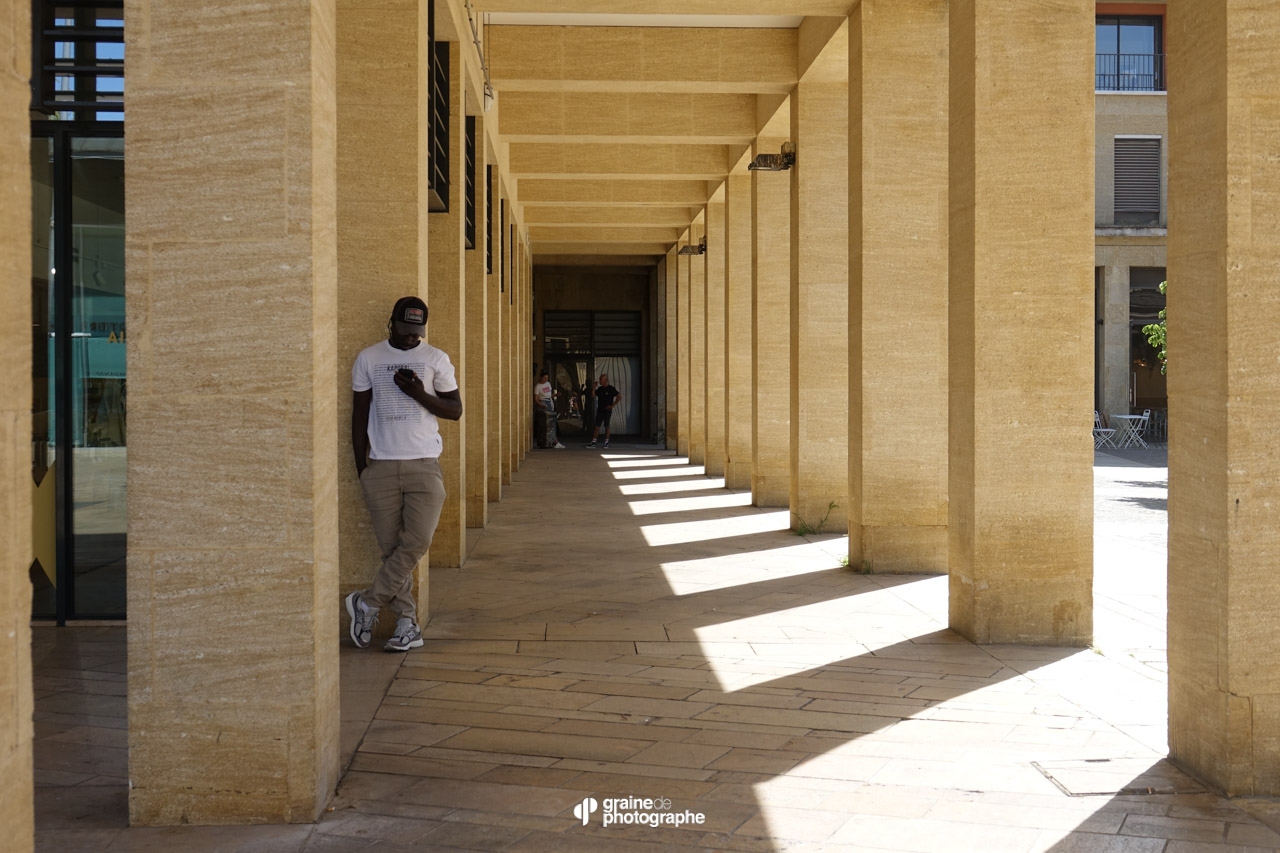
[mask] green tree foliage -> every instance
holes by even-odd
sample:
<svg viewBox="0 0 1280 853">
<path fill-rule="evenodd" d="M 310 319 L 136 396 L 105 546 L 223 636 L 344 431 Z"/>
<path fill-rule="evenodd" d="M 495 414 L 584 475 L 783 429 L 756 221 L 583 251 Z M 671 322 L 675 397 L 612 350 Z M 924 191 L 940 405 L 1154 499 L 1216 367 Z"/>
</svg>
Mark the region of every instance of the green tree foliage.
<svg viewBox="0 0 1280 853">
<path fill-rule="evenodd" d="M 1165 374 L 1167 369 L 1166 336 L 1166 309 L 1161 309 L 1158 314 L 1159 322 L 1142 327 L 1142 331 L 1147 337 L 1148 341 L 1157 351 L 1161 366 L 1161 373 Z M 1167 295 L 1167 280 L 1159 285 L 1160 294 Z"/>
</svg>

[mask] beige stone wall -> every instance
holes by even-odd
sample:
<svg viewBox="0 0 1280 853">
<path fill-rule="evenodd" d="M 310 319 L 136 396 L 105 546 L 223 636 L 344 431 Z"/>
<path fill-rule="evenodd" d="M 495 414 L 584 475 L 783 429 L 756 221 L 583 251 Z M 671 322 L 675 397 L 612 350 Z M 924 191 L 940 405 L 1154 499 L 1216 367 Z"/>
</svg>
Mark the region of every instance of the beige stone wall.
<svg viewBox="0 0 1280 853">
<path fill-rule="evenodd" d="M 751 417 L 752 403 L 752 241 L 751 176 L 745 172 L 730 175 L 726 181 L 726 226 L 725 237 L 726 259 L 725 362 L 725 462 L 724 475 L 727 487 L 736 490 L 751 489 L 752 451 Z"/>
<path fill-rule="evenodd" d="M 133 825 L 314 821 L 332 793 L 339 769 L 336 362 L 334 6 L 269 0 L 252 6 L 130 0 L 125 17 L 141 24 L 127 29 L 129 205 L 126 239 L 130 441 L 128 591 L 130 820 Z"/>
<path fill-rule="evenodd" d="M 752 498 L 754 506 L 789 506 L 791 469 L 790 418 L 791 302 L 790 297 L 791 234 L 790 227 L 790 182 L 786 174 L 753 171 L 751 175 L 753 205 L 752 286 L 752 333 L 755 344 L 752 351 Z M 777 153 L 786 137 L 761 136 L 751 153 Z"/>
<path fill-rule="evenodd" d="M 1274 556 L 1280 552 L 1280 530 L 1275 514 L 1280 473 L 1273 434 L 1280 419 L 1280 379 L 1272 366 L 1280 355 L 1273 329 L 1280 320 L 1280 221 L 1277 217 L 1280 177 L 1275 141 L 1280 130 L 1280 104 L 1275 95 L 1280 73 L 1280 53 L 1266 46 L 1280 41 L 1280 5 L 1239 3 L 1202 4 L 1182 1 L 1170 5 L 1171 68 L 1196 68 L 1198 73 L 1171 75 L 1170 124 L 1176 130 L 1170 168 L 1169 287 L 1170 392 L 1169 609 L 1169 744 L 1171 758 L 1228 795 L 1280 796 L 1280 632 L 1275 631 L 1280 589 Z"/>
<path fill-rule="evenodd" d="M 448 211 L 427 214 L 428 256 L 427 302 L 429 310 L 427 338 L 430 344 L 446 352 L 454 364 L 463 404 L 463 418 L 458 421 L 439 420 L 443 447 L 440 463 L 447 495 L 438 526 L 428 554 L 429 566 L 459 567 L 464 559 L 466 539 L 467 481 L 466 477 L 467 435 L 464 427 L 470 411 L 468 396 L 466 346 L 466 269 L 468 260 L 464 241 L 462 196 L 465 165 L 465 98 L 460 43 L 450 43 L 449 62 L 450 93 L 449 158 L 450 183 Z"/>
<path fill-rule="evenodd" d="M 947 571 L 947 127 L 947 3 L 943 0 L 865 0 L 850 17 L 849 42 L 849 462 L 850 564 L 874 572 Z"/>
<path fill-rule="evenodd" d="M 791 447 L 789 497 L 793 528 L 838 532 L 847 531 L 848 517 L 848 199 L 848 83 L 801 82 L 791 97 L 791 128 L 797 151 L 797 164 L 791 171 L 791 272 L 790 443 Z"/>
<path fill-rule="evenodd" d="M 1109 226 L 1115 223 L 1114 202 L 1114 157 L 1116 136 L 1132 135 L 1161 136 L 1161 177 L 1168 175 L 1168 140 L 1167 97 L 1166 93 L 1099 93 L 1095 96 L 1095 170 L 1096 180 L 1095 207 L 1095 223 L 1099 226 Z M 1167 181 L 1161 180 L 1161 225 L 1167 224 Z"/>
<path fill-rule="evenodd" d="M 950 83 L 949 510 L 950 626 L 974 641 L 1086 646 L 1092 638 L 1092 446 L 1090 434 L 1094 340 L 1093 307 L 1094 20 L 1092 3 L 1032 7 L 986 0 L 954 0 L 950 5 L 949 79 Z M 1055 329 L 1053 371 L 1026 353 L 1044 351 L 1043 328 Z M 1054 270 L 1051 281 L 1027 277 L 1027 270 Z M 1045 163 L 1054 163 L 1055 181 L 1045 181 Z"/>
<path fill-rule="evenodd" d="M 387 322 L 396 299 L 406 295 L 426 296 L 426 201 L 420 190 L 420 164 L 416 152 L 424 150 L 426 89 L 425 6 L 410 3 L 398 10 L 388 10 L 382 0 L 344 0 L 337 8 L 336 30 L 337 176 L 337 332 L 335 369 L 340 561 L 340 595 L 368 587 L 381 559 L 356 474 L 351 442 L 351 369 L 358 351 L 387 337 Z M 415 593 L 423 614 L 427 610 L 426 586 L 415 577 Z M 395 625 L 385 618 L 379 624 L 379 636 L 389 636 Z M 405 67 L 414 69 L 414 75 L 405 76 Z M 345 627 L 347 620 L 343 610 L 339 617 Z"/>
<path fill-rule="evenodd" d="M 3 567 L 0 571 L 0 708 L 4 709 L 0 717 L 0 826 L 5 827 L 6 843 L 16 853 L 32 850 L 34 821 L 32 759 L 32 714 L 33 706 L 30 633 L 31 591 L 27 568 L 31 563 L 31 356 L 29 314 L 19 309 L 0 312 L 0 374 L 3 378 L 3 403 L 0 407 L 0 458 L 4 481 L 0 489 L 0 539 L 3 543 Z M 21 0 L 2 0 L 0 8 L 0 184 L 6 189 L 0 207 L 0 287 L 8 306 L 29 305 L 31 298 L 31 217 L 28 116 L 30 64 L 30 4 Z"/>
<path fill-rule="evenodd" d="M 476 142 L 474 168 L 475 208 L 475 231 L 473 245 L 464 255 L 465 285 L 465 315 L 466 383 L 463 394 L 466 412 L 461 425 L 466 434 L 466 457 L 465 474 L 467 495 L 465 521 L 467 527 L 482 528 L 487 525 L 488 513 L 489 448 L 487 437 L 490 426 L 488 385 L 491 380 L 488 325 L 490 321 L 488 309 L 489 297 L 485 267 L 484 198 L 486 156 L 485 135 L 485 118 L 482 114 L 474 116 Z M 456 198 L 459 205 L 463 204 L 463 188 L 459 186 Z"/>
<path fill-rule="evenodd" d="M 706 207 L 706 234 L 707 238 L 704 323 L 705 381 L 704 404 L 705 466 L 708 476 L 723 476 L 725 464 L 725 340 L 726 327 L 725 304 L 725 203 L 712 201 Z"/>
</svg>

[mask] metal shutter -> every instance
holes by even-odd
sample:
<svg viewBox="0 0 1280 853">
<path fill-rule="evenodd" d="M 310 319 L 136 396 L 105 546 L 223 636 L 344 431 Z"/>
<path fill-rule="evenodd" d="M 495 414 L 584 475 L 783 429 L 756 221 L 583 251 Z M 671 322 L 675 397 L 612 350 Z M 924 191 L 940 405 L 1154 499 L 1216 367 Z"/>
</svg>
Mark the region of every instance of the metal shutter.
<svg viewBox="0 0 1280 853">
<path fill-rule="evenodd" d="M 1161 138 L 1120 138 L 1114 139 L 1114 175 L 1115 179 L 1114 208 L 1116 214 L 1149 214 L 1152 220 L 1158 220 L 1160 209 L 1160 172 Z"/>
</svg>

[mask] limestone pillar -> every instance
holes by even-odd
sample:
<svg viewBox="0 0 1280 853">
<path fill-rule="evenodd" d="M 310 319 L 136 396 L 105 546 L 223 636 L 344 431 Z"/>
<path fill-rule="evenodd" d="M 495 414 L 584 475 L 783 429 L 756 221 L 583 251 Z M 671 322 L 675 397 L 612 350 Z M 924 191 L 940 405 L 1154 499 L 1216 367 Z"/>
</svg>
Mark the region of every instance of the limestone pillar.
<svg viewBox="0 0 1280 853">
<path fill-rule="evenodd" d="M 791 322 L 790 279 L 791 248 L 790 215 L 790 181 L 786 174 L 756 171 L 751 174 L 753 224 L 752 273 L 752 500 L 754 505 L 764 507 L 788 506 L 790 498 L 790 394 Z M 761 136 L 752 150 L 752 156 L 762 153 L 777 153 L 786 138 Z"/>
<path fill-rule="evenodd" d="M 955 0 L 950 4 L 949 87 L 949 543 L 951 627 L 975 642 L 1086 646 L 1092 638 L 1092 527 L 1093 239 L 1094 99 L 1091 57 L 1094 51 L 1093 5 L 1083 2 L 1033 6 L 986 0 Z"/>
<path fill-rule="evenodd" d="M 1103 321 L 1103 371 L 1100 377 L 1102 402 L 1101 409 L 1104 415 L 1129 413 L 1131 406 L 1130 390 L 1132 365 L 1130 313 L 1131 301 L 1130 268 L 1126 263 L 1104 266 L 1102 287 Z"/>
<path fill-rule="evenodd" d="M 505 292 L 501 297 L 505 305 L 508 350 L 506 356 L 506 362 L 509 367 L 509 376 L 506 388 L 508 411 L 505 427 L 507 439 L 506 465 L 504 471 L 504 482 L 510 482 L 519 468 L 520 452 L 520 420 L 519 399 L 522 389 L 520 379 L 518 352 L 518 316 L 515 300 L 514 226 L 511 201 L 507 198 L 504 205 L 506 213 L 503 219 L 501 253 Z"/>
<path fill-rule="evenodd" d="M 708 476 L 723 476 L 725 464 L 725 341 L 726 328 L 725 305 L 725 232 L 725 202 L 721 200 L 708 203 L 706 210 L 706 235 L 707 239 L 704 314 L 704 348 L 706 365 L 704 403 L 705 469 Z"/>
<path fill-rule="evenodd" d="M 429 269 L 427 278 L 428 342 L 448 354 L 454 365 L 463 405 L 463 417 L 460 421 L 439 420 L 443 449 L 439 460 L 447 495 L 428 555 L 429 566 L 460 567 L 465 553 L 468 483 L 466 474 L 467 436 L 464 427 L 475 403 L 477 410 L 483 411 L 483 401 L 469 399 L 466 341 L 466 265 L 463 197 L 465 173 L 465 94 L 460 42 L 449 44 L 449 164 L 448 211 L 430 213 L 426 216 L 429 248 Z M 424 582 L 422 598 L 427 598 Z"/>
<path fill-rule="evenodd" d="M 667 253 L 661 274 L 664 278 L 664 296 L 666 315 L 664 343 L 666 356 L 665 384 L 664 439 L 665 448 L 674 450 L 677 446 L 679 393 L 678 381 L 679 347 L 678 333 L 681 314 L 679 308 L 678 257 L 676 253 L 677 249 L 673 248 Z"/>
<path fill-rule="evenodd" d="M 1170 432 L 1168 639 L 1170 756 L 1228 795 L 1278 796 L 1280 791 L 1280 641 L 1276 628 L 1280 583 L 1275 564 L 1280 545 L 1276 508 L 1280 494 L 1274 431 L 1280 420 L 1280 378 L 1273 367 L 1278 353 L 1274 330 L 1280 319 L 1275 284 L 1280 274 L 1280 168 L 1275 146 L 1280 119 L 1275 92 L 1280 79 L 1280 54 L 1269 48 L 1280 36 L 1280 8 L 1274 4 L 1234 2 L 1203 4 L 1178 0 L 1169 6 L 1171 68 L 1196 68 L 1196 74 L 1170 74 L 1170 111 L 1168 291 Z"/>
<path fill-rule="evenodd" d="M 884 572 L 947 572 L 947 261 L 947 0 L 863 0 L 849 19 L 849 432 L 849 560 L 854 567 Z"/>
<path fill-rule="evenodd" d="M 840 533 L 847 529 L 848 495 L 848 175 L 848 82 L 800 82 L 791 98 L 791 137 L 797 147 L 797 162 L 791 173 L 791 295 L 790 422 L 791 470 L 789 500 L 793 529 Z"/>
<path fill-rule="evenodd" d="M 691 464 L 702 465 L 705 461 L 706 437 L 705 405 L 706 371 L 706 339 L 705 335 L 706 291 L 706 254 L 689 256 L 689 322 L 690 326 L 689 347 L 689 460 Z M 697 246 L 705 235 L 705 210 L 698 215 L 690 229 L 690 244 Z"/>
<path fill-rule="evenodd" d="M 532 339 L 531 296 L 530 279 L 526 265 L 526 255 L 523 234 L 518 239 L 517 248 L 518 270 L 517 281 L 518 285 L 517 298 L 520 311 L 520 322 L 518 327 L 521 344 L 521 371 L 520 376 L 522 393 L 521 398 L 523 448 L 522 459 L 526 458 L 532 446 L 532 404 L 531 391 L 533 379 L 532 372 Z"/>
<path fill-rule="evenodd" d="M 486 146 L 484 142 L 484 115 L 467 116 L 466 122 L 473 123 L 474 157 L 473 167 L 474 233 L 473 246 L 464 255 L 465 280 L 466 362 L 466 383 L 462 391 L 465 409 L 462 426 L 466 434 L 465 478 L 466 482 L 466 527 L 485 528 L 488 519 L 489 445 L 487 439 L 490 427 L 488 386 L 491 380 L 489 352 L 489 295 L 485 265 L 484 195 L 486 168 Z M 462 187 L 457 196 L 462 205 Z"/>
<path fill-rule="evenodd" d="M 126 235 L 129 387 L 128 691 L 130 820 L 132 826 L 314 821 L 333 792 L 339 770 L 337 400 L 334 4 L 264 0 L 253 5 L 152 0 L 132 6 L 146 25 L 126 29 L 129 181 Z M 272 51 L 245 49 L 270 39 Z"/>
<path fill-rule="evenodd" d="M 751 246 L 752 242 L 751 177 L 746 172 L 731 175 L 726 179 L 725 278 L 725 405 L 726 409 L 725 426 L 724 475 L 727 488 L 748 491 L 751 487 L 752 443 L 750 415 L 752 404 Z"/>
<path fill-rule="evenodd" d="M 31 303 L 32 229 L 28 104 L 30 100 L 30 4 L 22 0 L 0 0 L 0 16 L 12 25 L 0 32 L 0 186 L 5 189 L 0 201 L 0 288 L 5 304 L 16 309 L 0 312 L 0 360 L 4 363 L 0 425 L 4 483 L 0 488 L 0 526 L 4 568 L 0 570 L 0 661 L 0 746 L 0 820 L 15 852 L 33 849 L 34 811 L 33 807 L 32 722 L 33 706 L 30 621 L 32 596 L 27 570 L 32 561 L 31 498 L 31 398 L 32 357 L 29 313 L 15 308 Z"/>
<path fill-rule="evenodd" d="M 349 0 L 337 12 L 336 102 L 337 106 L 337 330 L 335 371 L 339 520 L 339 595 L 368 587 L 381 558 L 357 477 L 351 448 L 352 366 L 359 351 L 387 337 L 387 322 L 396 299 L 409 294 L 426 298 L 427 241 L 426 235 L 427 203 L 419 187 L 419 136 L 426 128 L 427 44 L 425 36 L 426 8 L 411 4 L 393 13 L 379 0 Z M 414 587 L 420 611 L 427 611 L 425 566 L 420 566 Z M 379 622 L 379 635 L 391 636 L 393 619 Z M 397 86 L 383 85 L 388 76 L 398 79 Z M 346 614 L 339 613 L 345 631 Z M 404 68 L 415 70 L 405 78 Z"/>
<path fill-rule="evenodd" d="M 504 480 L 504 423 L 506 415 L 504 388 L 509 376 L 505 360 L 503 293 L 499 291 L 500 262 L 498 213 L 501 206 L 497 165 L 487 165 L 486 174 L 493 179 L 485 181 L 484 188 L 488 196 L 488 214 L 480 213 L 485 208 L 478 208 L 477 215 L 483 217 L 486 247 L 493 260 L 492 266 L 487 268 L 485 279 L 488 349 L 488 375 L 487 390 L 488 404 L 486 441 L 488 445 L 488 477 L 487 500 L 491 502 L 501 500 Z M 480 134 L 477 144 L 488 150 L 487 140 Z"/>
<path fill-rule="evenodd" d="M 690 299 L 690 256 L 677 254 L 678 280 L 678 366 L 677 455 L 688 458 L 690 454 L 690 356 L 691 352 Z M 693 232 L 690 228 L 677 243 L 678 250 L 688 245 Z"/>
</svg>

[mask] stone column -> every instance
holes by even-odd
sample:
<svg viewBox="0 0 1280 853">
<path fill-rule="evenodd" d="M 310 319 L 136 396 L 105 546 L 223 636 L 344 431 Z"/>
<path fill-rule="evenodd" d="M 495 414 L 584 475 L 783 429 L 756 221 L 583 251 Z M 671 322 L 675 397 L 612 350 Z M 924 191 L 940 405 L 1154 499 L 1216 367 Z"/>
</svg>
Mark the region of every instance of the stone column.
<svg viewBox="0 0 1280 853">
<path fill-rule="evenodd" d="M 678 362 L 677 455 L 688 458 L 690 454 L 690 357 L 691 350 L 690 301 L 690 256 L 677 254 L 678 282 Z M 677 251 L 690 243 L 692 232 L 690 228 L 677 243 Z"/>
<path fill-rule="evenodd" d="M 727 487 L 734 490 L 751 489 L 752 442 L 750 413 L 752 409 L 752 375 L 751 250 L 752 241 L 751 176 L 744 172 L 730 175 L 726 181 L 726 217 L 725 240 L 726 253 L 725 360 L 725 432 L 724 475 Z"/>
<path fill-rule="evenodd" d="M 396 299 L 406 295 L 426 296 L 426 198 L 420 193 L 419 176 L 426 163 L 418 155 L 420 134 L 425 134 L 427 70 L 426 10 L 413 4 L 392 13 L 381 0 L 346 0 L 337 13 L 336 101 L 337 105 L 337 331 L 335 368 L 340 560 L 339 591 L 341 595 L 369 586 L 380 556 L 356 474 L 351 444 L 351 370 L 358 351 L 388 337 L 386 325 Z M 427 611 L 425 568 L 420 568 L 414 584 L 420 610 Z M 394 620 L 380 620 L 379 636 L 391 636 Z M 345 631 L 346 614 L 339 613 Z M 404 68 L 415 70 L 406 78 Z"/>
<path fill-rule="evenodd" d="M 1105 415 L 1129 413 L 1131 407 L 1130 388 L 1132 366 L 1130 314 L 1131 298 L 1129 265 L 1119 264 L 1103 267 L 1103 343 L 1104 349 L 1102 385 L 1102 410 Z"/>
<path fill-rule="evenodd" d="M 490 321 L 488 310 L 489 295 L 485 264 L 484 201 L 486 150 L 484 139 L 484 115 L 476 115 L 465 119 L 474 123 L 474 234 L 473 247 L 464 254 L 465 279 L 466 361 L 466 384 L 462 390 L 465 412 L 461 423 L 466 435 L 466 527 L 485 528 L 488 517 L 489 450 L 487 438 L 490 428 L 488 387 L 491 380 L 488 325 Z M 462 187 L 457 196 L 462 205 Z"/>
<path fill-rule="evenodd" d="M 751 174 L 753 229 L 752 265 L 752 500 L 754 505 L 764 507 L 788 506 L 790 498 L 790 361 L 791 357 L 790 246 L 790 183 L 788 175 L 758 171 Z M 752 156 L 762 153 L 777 153 L 786 138 L 761 136 L 753 148 Z"/>
<path fill-rule="evenodd" d="M 503 226 L 501 261 L 506 291 L 501 297 L 505 307 L 508 348 L 506 362 L 509 366 L 507 387 L 508 415 L 505 427 L 507 442 L 506 466 L 504 472 L 504 482 L 511 482 L 521 460 L 519 398 L 521 391 L 519 364 L 519 324 L 515 295 L 514 230 L 512 205 L 509 198 L 505 201 L 506 217 Z"/>
<path fill-rule="evenodd" d="M 674 450 L 677 446 L 679 407 L 678 365 L 679 355 L 678 336 L 682 314 L 679 307 L 678 257 L 674 248 L 667 253 L 662 274 L 665 280 L 664 296 L 666 308 L 665 341 L 666 359 L 665 384 L 665 448 Z"/>
<path fill-rule="evenodd" d="M 706 291 L 706 254 L 689 256 L 689 295 L 690 299 L 689 316 L 690 329 L 689 346 L 690 351 L 689 446 L 689 459 L 692 464 L 701 465 L 705 464 L 706 434 L 705 405 L 706 371 L 706 339 L 705 335 Z M 698 215 L 690 229 L 690 243 L 697 247 L 705 234 L 705 210 Z"/>
<path fill-rule="evenodd" d="M 126 231 L 129 392 L 128 690 L 130 822 L 133 826 L 315 821 L 333 792 L 339 774 L 337 363 L 334 3 L 266 0 L 253 5 L 152 0 L 132 5 L 145 25 L 128 28 L 129 207 Z M 272 50 L 245 49 L 270 41 Z"/>
<path fill-rule="evenodd" d="M 1275 425 L 1280 422 L 1280 377 L 1273 367 L 1279 353 L 1274 329 L 1280 318 L 1275 286 L 1280 271 L 1280 162 L 1276 156 L 1280 117 L 1275 94 L 1280 75 L 1280 56 L 1272 47 L 1280 37 L 1280 7 L 1269 3 L 1195 3 L 1177 0 L 1169 8 L 1171 67 L 1197 71 L 1170 75 L 1169 268 L 1168 292 L 1170 433 L 1168 640 L 1169 678 L 1169 742 L 1171 758 L 1228 795 L 1280 796 L 1280 637 L 1275 629 L 1280 583 L 1275 564 L 1280 545 L 1276 508 L 1280 493 L 1280 478 L 1275 451 Z"/>
<path fill-rule="evenodd" d="M 460 567 L 465 553 L 468 483 L 466 474 L 467 436 L 464 426 L 475 402 L 482 411 L 484 403 L 468 399 L 466 335 L 466 264 L 463 197 L 465 172 L 465 111 L 464 74 L 461 59 L 461 42 L 449 44 L 449 164 L 448 211 L 428 213 L 429 270 L 427 285 L 428 324 L 427 337 L 429 343 L 447 353 L 454 364 L 463 404 L 463 418 L 459 421 L 439 420 L 443 451 L 439 459 L 447 496 L 428 555 L 429 566 Z M 428 599 L 424 572 L 421 599 Z"/>
<path fill-rule="evenodd" d="M 490 164 L 486 170 L 493 178 L 490 186 L 486 183 L 485 190 L 489 195 L 490 212 L 494 221 L 484 220 L 485 240 L 494 261 L 485 278 L 488 348 L 488 375 L 487 390 L 488 404 L 486 441 L 488 445 L 488 477 L 487 500 L 492 502 L 501 500 L 504 480 L 504 426 L 506 415 L 504 391 L 508 376 L 505 354 L 504 294 L 499 291 L 500 261 L 498 242 L 500 238 L 498 218 L 500 207 L 500 183 L 497 164 Z M 477 142 L 488 152 L 487 140 L 481 134 Z M 482 208 L 478 208 L 477 215 L 483 215 Z"/>
<path fill-rule="evenodd" d="M 665 258 L 660 258 L 650 272 L 646 303 L 651 321 L 645 335 L 643 359 L 647 359 L 653 368 L 646 372 L 644 387 L 646 416 L 642 422 L 642 430 L 647 429 L 647 436 L 651 441 L 665 431 L 664 427 L 666 404 L 665 394 L 666 382 L 666 354 L 665 341 L 667 325 L 665 291 L 666 283 Z"/>
<path fill-rule="evenodd" d="M 725 468 L 725 337 L 726 333 L 725 296 L 726 289 L 725 202 L 721 200 L 708 203 L 706 219 L 707 250 L 706 255 L 705 314 L 704 322 L 705 338 L 704 346 L 706 366 L 704 404 L 705 465 L 708 476 L 723 476 Z"/>
<path fill-rule="evenodd" d="M 850 17 L 849 44 L 849 487 L 849 559 L 852 566 L 882 572 L 947 572 L 947 483 L 947 178 L 947 0 L 863 0 Z"/>
<path fill-rule="evenodd" d="M 790 424 L 791 470 L 789 500 L 793 529 L 843 533 L 847 528 L 848 496 L 848 176 L 848 82 L 800 82 L 791 98 L 791 137 L 797 148 L 797 163 L 791 171 L 791 293 Z"/>
<path fill-rule="evenodd" d="M 517 284 L 517 300 L 520 312 L 518 329 L 521 345 L 521 370 L 519 376 L 519 382 L 522 419 L 522 460 L 527 457 L 529 451 L 532 447 L 532 407 L 530 391 L 532 387 L 532 339 L 531 296 L 530 279 L 526 264 L 526 255 L 523 236 L 519 236 L 517 246 L 517 261 L 518 265 Z"/>
<path fill-rule="evenodd" d="M 16 307 L 31 304 L 32 234 L 30 151 L 28 107 L 30 100 L 30 3 L 20 0 L 0 0 L 0 16 L 11 24 L 0 32 L 0 185 L 5 190 L 0 200 L 0 290 L 11 309 L 0 313 L 0 361 L 4 364 L 0 413 L 0 443 L 4 482 L 0 489 L 0 540 L 3 544 L 3 568 L 0 572 L 0 659 L 7 662 L 0 667 L 0 795 L 0 819 L 14 851 L 30 851 L 33 847 L 34 820 L 32 755 L 33 701 L 30 620 L 32 596 L 27 570 L 32 561 L 31 496 L 32 492 L 31 451 L 32 350 L 29 313 Z"/>
<path fill-rule="evenodd" d="M 1092 55 L 1094 51 L 1093 5 L 1081 2 L 1031 6 L 987 0 L 955 0 L 950 4 L 949 197 L 949 546 L 951 627 L 975 642 L 1086 646 L 1092 637 L 1092 532 L 1093 234 L 1094 104 Z M 1034 354 L 1051 352 L 1052 370 Z"/>
</svg>

